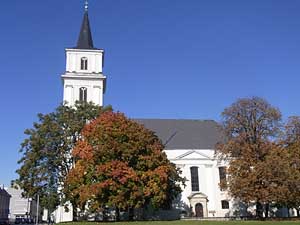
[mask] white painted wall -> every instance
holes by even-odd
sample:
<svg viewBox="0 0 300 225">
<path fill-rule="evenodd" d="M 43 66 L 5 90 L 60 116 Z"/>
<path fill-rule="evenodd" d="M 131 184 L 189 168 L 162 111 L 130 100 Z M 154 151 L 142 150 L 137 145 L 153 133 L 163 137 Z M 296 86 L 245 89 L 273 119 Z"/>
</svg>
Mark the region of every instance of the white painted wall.
<svg viewBox="0 0 300 225">
<path fill-rule="evenodd" d="M 103 101 L 104 89 L 105 81 L 106 77 L 100 74 L 101 75 L 86 75 L 67 73 L 63 75 L 62 74 L 63 84 L 64 86 L 63 101 L 67 102 L 70 105 L 74 105 L 75 101 L 80 99 L 79 98 L 79 90 L 82 86 L 87 88 L 87 101 L 90 102 L 90 101 L 97 105 L 103 106 Z"/>
<path fill-rule="evenodd" d="M 219 185 L 219 166 L 223 165 L 215 158 L 213 149 L 199 149 L 195 150 L 189 149 L 182 149 L 180 150 L 164 150 L 167 155 L 168 159 L 182 170 L 182 176 L 187 179 L 186 184 L 186 188 L 182 187 L 183 190 L 181 199 L 183 203 L 189 206 L 192 206 L 194 211 L 196 202 L 195 201 L 191 201 L 188 197 L 199 192 L 197 192 L 192 192 L 191 187 L 191 179 L 190 168 L 194 166 L 198 167 L 199 183 L 199 191 L 201 193 L 207 196 L 207 217 L 223 217 L 227 214 L 230 213 L 230 209 L 222 209 L 221 204 L 221 200 L 230 200 L 227 193 L 220 190 Z"/>
<path fill-rule="evenodd" d="M 66 49 L 66 72 L 62 75 L 63 87 L 63 101 L 69 103 L 67 104 L 73 106 L 78 99 L 79 101 L 79 90 L 82 86 L 87 88 L 87 101 L 92 102 L 97 105 L 103 106 L 103 98 L 105 87 L 105 81 L 106 77 L 102 74 L 103 70 L 103 61 L 104 51 L 102 50 L 86 49 Z M 88 66 L 87 70 L 81 70 L 81 58 L 87 58 L 88 62 Z"/>
<path fill-rule="evenodd" d="M 66 71 L 68 72 L 75 73 L 73 72 L 80 73 L 102 73 L 103 68 L 103 64 L 104 50 L 84 49 L 66 49 Z M 88 59 L 88 69 L 86 70 L 81 70 L 81 58 L 83 58 L 84 57 Z"/>
<path fill-rule="evenodd" d="M 7 187 L 7 191 L 11 196 L 9 208 L 10 208 L 10 219 L 13 220 L 18 216 L 25 218 L 30 217 L 28 218 L 36 219 L 36 209 L 37 205 L 35 200 L 30 198 L 26 198 L 22 197 L 22 190 L 9 187 L 8 189 Z"/>
<path fill-rule="evenodd" d="M 61 206 L 58 206 L 56 210 L 54 212 L 52 216 L 53 219 L 55 223 L 68 222 L 73 221 L 73 208 L 71 204 L 71 203 L 68 202 L 67 205 L 68 210 L 66 212 L 66 208 L 65 205 Z"/>
</svg>

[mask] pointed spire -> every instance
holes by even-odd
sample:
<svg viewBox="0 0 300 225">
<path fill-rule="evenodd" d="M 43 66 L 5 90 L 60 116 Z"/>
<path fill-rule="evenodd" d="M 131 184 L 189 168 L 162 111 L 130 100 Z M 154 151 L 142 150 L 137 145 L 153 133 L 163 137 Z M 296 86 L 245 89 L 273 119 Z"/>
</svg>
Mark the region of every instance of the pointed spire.
<svg viewBox="0 0 300 225">
<path fill-rule="evenodd" d="M 81 49 L 94 49 L 93 43 L 91 30 L 89 22 L 88 11 L 88 0 L 86 0 L 85 3 L 85 10 L 82 24 L 78 40 L 76 48 Z"/>
</svg>

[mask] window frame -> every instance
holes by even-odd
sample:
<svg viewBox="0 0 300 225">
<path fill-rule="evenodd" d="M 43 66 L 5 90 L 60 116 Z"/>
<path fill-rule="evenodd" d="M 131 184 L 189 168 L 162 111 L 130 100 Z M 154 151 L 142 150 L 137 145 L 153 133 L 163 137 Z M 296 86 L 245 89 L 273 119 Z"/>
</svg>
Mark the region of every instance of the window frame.
<svg viewBox="0 0 300 225">
<path fill-rule="evenodd" d="M 226 167 L 224 166 L 220 166 L 219 168 L 218 166 L 219 178 L 220 182 L 221 181 L 225 180 L 226 182 L 227 178 Z"/>
<path fill-rule="evenodd" d="M 224 209 L 229 209 L 230 207 L 229 201 L 227 200 L 221 200 L 221 208 Z"/>
<path fill-rule="evenodd" d="M 191 183 L 191 188 L 192 192 L 198 192 L 200 191 L 199 184 L 199 170 L 198 172 L 199 167 L 193 166 L 194 167 L 190 167 Z"/>
<path fill-rule="evenodd" d="M 219 180 L 220 184 L 222 183 L 222 186 L 220 185 L 220 189 L 221 191 L 225 191 L 227 188 L 227 167 L 225 166 L 220 166 L 219 168 L 218 166 Z"/>
<path fill-rule="evenodd" d="M 82 57 L 81 60 L 81 68 L 80 66 L 81 70 L 88 70 L 88 58 L 86 57 Z"/>
<path fill-rule="evenodd" d="M 87 88 L 85 87 L 80 87 L 79 90 L 79 101 L 82 102 L 87 102 Z"/>
</svg>

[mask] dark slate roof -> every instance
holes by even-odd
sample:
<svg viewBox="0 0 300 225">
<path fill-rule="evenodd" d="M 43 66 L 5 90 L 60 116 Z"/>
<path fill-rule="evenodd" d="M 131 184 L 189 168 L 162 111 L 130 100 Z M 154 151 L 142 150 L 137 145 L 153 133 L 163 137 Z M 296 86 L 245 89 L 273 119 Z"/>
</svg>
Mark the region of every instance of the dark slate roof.
<svg viewBox="0 0 300 225">
<path fill-rule="evenodd" d="M 81 28 L 77 44 L 76 49 L 95 49 L 93 45 L 92 35 L 90 26 L 89 21 L 88 13 L 89 12 L 85 11 Z"/>
<path fill-rule="evenodd" d="M 4 188 L 3 190 L 0 186 L 0 195 L 10 197 L 12 196 L 10 195 L 9 194 Z"/>
<path fill-rule="evenodd" d="M 216 144 L 222 140 L 221 130 L 219 126 L 216 121 L 210 120 L 197 120 L 175 119 L 136 119 L 134 120 L 142 124 L 147 128 L 155 132 L 158 137 L 162 140 L 166 150 L 179 149 L 214 149 Z"/>
</svg>

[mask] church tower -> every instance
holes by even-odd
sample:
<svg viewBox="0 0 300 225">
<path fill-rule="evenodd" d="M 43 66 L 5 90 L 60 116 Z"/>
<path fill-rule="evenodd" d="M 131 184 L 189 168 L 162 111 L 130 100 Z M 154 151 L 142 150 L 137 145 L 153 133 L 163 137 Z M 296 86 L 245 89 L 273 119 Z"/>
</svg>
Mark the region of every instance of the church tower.
<svg viewBox="0 0 300 225">
<path fill-rule="evenodd" d="M 73 48 L 66 48 L 66 72 L 62 75 L 63 87 L 63 100 L 70 106 L 74 105 L 76 101 L 91 102 L 99 106 L 103 106 L 103 97 L 105 90 L 105 84 L 106 78 L 103 73 L 104 50 L 95 48 L 93 44 L 92 34 L 89 21 L 88 12 L 88 3 L 86 0 L 84 15 L 82 24 L 78 39 L 77 46 Z"/>
</svg>

